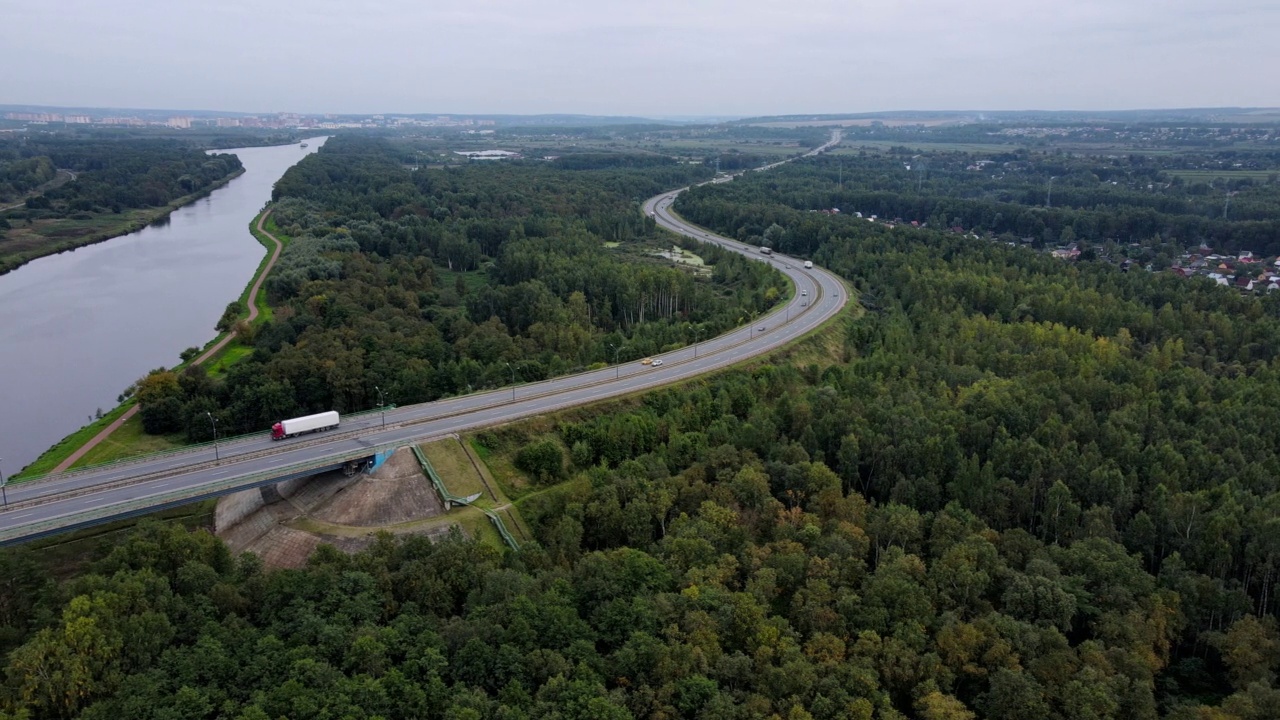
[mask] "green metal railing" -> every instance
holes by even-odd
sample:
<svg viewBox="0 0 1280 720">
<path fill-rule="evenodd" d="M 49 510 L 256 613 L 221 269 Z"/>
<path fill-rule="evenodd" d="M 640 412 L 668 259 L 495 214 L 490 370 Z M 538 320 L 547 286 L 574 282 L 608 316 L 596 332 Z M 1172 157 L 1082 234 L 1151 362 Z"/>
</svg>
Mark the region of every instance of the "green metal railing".
<svg viewBox="0 0 1280 720">
<path fill-rule="evenodd" d="M 412 447 L 421 467 L 441 497 L 447 510 L 454 504 L 469 506 L 483 494 L 477 493 L 465 498 L 454 495 L 446 488 L 442 479 L 419 446 L 415 444 Z M 506 527 L 501 518 L 495 513 L 487 509 L 479 508 L 490 520 L 494 524 L 503 540 L 513 549 L 519 550 L 519 544 Z"/>
<path fill-rule="evenodd" d="M 481 509 L 494 525 L 505 542 L 514 550 L 519 550 L 519 545 L 515 538 L 508 530 L 500 517 L 495 513 L 486 509 Z"/>
<path fill-rule="evenodd" d="M 446 512 L 452 504 L 469 505 L 481 496 L 479 492 L 469 497 L 462 497 L 454 495 L 449 491 L 436 471 L 419 446 L 415 444 L 412 449 L 421 467 L 432 483 L 445 505 Z"/>
</svg>

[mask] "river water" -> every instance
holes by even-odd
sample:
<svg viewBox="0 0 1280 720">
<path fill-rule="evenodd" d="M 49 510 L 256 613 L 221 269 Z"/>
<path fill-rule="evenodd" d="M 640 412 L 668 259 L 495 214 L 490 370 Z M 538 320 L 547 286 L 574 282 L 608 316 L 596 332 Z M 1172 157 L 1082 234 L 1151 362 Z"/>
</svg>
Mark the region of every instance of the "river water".
<svg viewBox="0 0 1280 720">
<path fill-rule="evenodd" d="M 90 421 L 97 410 L 109 411 L 125 388 L 153 368 L 175 366 L 183 349 L 206 344 L 216 333 L 214 326 L 228 303 L 240 297 L 266 251 L 249 233 L 248 224 L 270 198 L 273 185 L 287 169 L 321 146 L 326 138 L 312 138 L 305 149 L 297 145 L 222 150 L 240 157 L 246 172 L 207 197 L 173 212 L 168 221 L 98 244 L 36 260 L 0 277 L 0 468 L 7 478 L 37 458 L 43 451 Z"/>
</svg>

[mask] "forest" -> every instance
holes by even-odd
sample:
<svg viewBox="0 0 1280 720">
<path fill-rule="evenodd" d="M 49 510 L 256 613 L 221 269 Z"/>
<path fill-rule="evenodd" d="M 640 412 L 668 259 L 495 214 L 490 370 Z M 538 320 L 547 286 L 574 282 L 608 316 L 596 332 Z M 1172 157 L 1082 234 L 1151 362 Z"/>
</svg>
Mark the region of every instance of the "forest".
<svg viewBox="0 0 1280 720">
<path fill-rule="evenodd" d="M 947 151 L 920 152 L 897 147 L 885 153 L 867 152 L 824 157 L 815 164 L 782 166 L 769 176 L 779 198 L 796 211 L 838 208 L 844 213 L 928 224 L 929 228 L 956 229 L 1010 241 L 1026 239 L 1036 247 L 1075 243 L 1123 254 L 1132 243 L 1141 247 L 1131 252 L 1165 268 L 1183 251 L 1203 244 L 1220 252 L 1250 251 L 1260 256 L 1280 254 L 1280 153 L 1242 152 L 1104 155 L 993 149 L 991 153 Z M 761 218 L 764 227 L 747 227 L 748 235 L 760 235 L 773 220 Z M 802 248 L 812 253 L 819 241 L 806 237 Z"/>
<path fill-rule="evenodd" d="M 176 199 L 202 190 L 242 169 L 239 158 L 229 154 L 210 155 L 183 142 L 149 139 L 82 139 L 51 135 L 46 137 L 0 140 L 0 202 L 14 199 L 53 179 L 56 168 L 76 172 L 76 180 L 25 201 L 25 212 L 9 213 L 9 221 L 59 217 L 80 213 L 118 213 L 126 209 L 161 207 Z"/>
<path fill-rule="evenodd" d="M 152 372 L 134 387 L 147 433 L 185 433 L 190 440 L 211 439 L 210 411 L 228 435 L 261 431 L 282 418 L 333 409 L 342 413 L 373 408 L 377 402 L 416 403 L 517 382 L 531 382 L 616 361 L 626 362 L 713 336 L 767 310 L 784 296 L 785 280 L 774 270 L 713 247 L 692 247 L 712 269 L 702 275 L 653 255 L 674 242 L 639 212 L 638 200 L 706 175 L 705 168 L 624 156 L 582 155 L 569 162 L 535 162 L 411 171 L 401 162 L 414 148 L 391 140 L 341 135 L 288 171 L 276 185 L 273 221 L 290 240 L 266 285 L 274 317 L 262 326 L 238 328 L 254 351 L 221 377 L 211 377 L 200 367 Z"/>
<path fill-rule="evenodd" d="M 476 435 L 486 453 L 513 453 L 532 483 L 517 501 L 537 540 L 504 552 L 466 539 L 385 538 L 353 557 L 323 546 L 302 569 L 267 571 L 254 555 L 235 557 L 209 533 L 149 522 L 97 553 L 83 573 L 51 580 L 34 550 L 0 552 L 0 652 L 5 656 L 0 718 L 430 718 L 444 720 L 695 718 L 707 720 L 986 719 L 1269 720 L 1280 715 L 1280 376 L 1280 302 L 1162 273 L 1124 272 L 1107 262 L 1064 263 L 1035 250 L 977 237 L 814 212 L 808 200 L 833 191 L 829 158 L 688 191 L 675 204 L 684 217 L 743 240 L 759 238 L 832 269 L 856 287 L 862 307 L 792 352 L 620 403 Z M 295 247 L 297 279 L 275 288 L 276 324 L 309 323 L 276 350 L 265 329 L 248 363 L 264 372 L 315 333 L 373 356 L 380 325 L 406 329 L 417 292 L 440 297 L 438 316 L 503 325 L 488 341 L 529 344 L 536 323 L 503 303 L 510 289 L 539 278 L 552 308 L 575 303 L 593 319 L 579 362 L 606 359 L 599 341 L 611 335 L 679 341 L 688 320 L 662 321 L 642 336 L 638 306 L 584 288 L 571 269 L 589 261 L 607 269 L 601 237 L 625 245 L 649 232 L 628 198 L 643 197 L 653 168 L 609 168 L 590 180 L 538 163 L 397 172 L 394 152 L 353 140 L 298 166 L 306 181 L 282 185 L 278 209 Z M 400 305 L 368 301 L 413 276 Z M 735 290 L 739 302 L 768 295 L 768 277 Z M 471 288 L 468 272 L 473 263 L 484 268 L 484 287 Z M 320 379 L 286 388 L 297 395 L 323 385 Z"/>
</svg>

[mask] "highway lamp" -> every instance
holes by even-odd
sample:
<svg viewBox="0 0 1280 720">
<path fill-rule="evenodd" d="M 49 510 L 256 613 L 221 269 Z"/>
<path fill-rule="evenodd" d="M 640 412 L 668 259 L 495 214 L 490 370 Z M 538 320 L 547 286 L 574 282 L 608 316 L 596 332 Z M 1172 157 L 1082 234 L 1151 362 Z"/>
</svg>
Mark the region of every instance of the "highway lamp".
<svg viewBox="0 0 1280 720">
<path fill-rule="evenodd" d="M 615 346 L 610 342 L 609 347 L 614 350 L 615 364 L 615 379 L 620 379 L 620 374 L 619 353 L 623 346 Z"/>
<path fill-rule="evenodd" d="M 7 484 L 3 474 L 2 469 L 0 469 L 0 496 L 3 500 L 3 506 L 6 511 L 7 509 L 7 492 L 5 488 L 6 484 Z M 0 461 L 2 461 L 1 457 Z"/>
<path fill-rule="evenodd" d="M 698 356 L 698 346 L 700 339 L 702 329 L 699 325 L 699 327 L 694 328 L 695 341 L 694 346 L 694 358 L 696 359 Z"/>
<path fill-rule="evenodd" d="M 505 364 L 512 373 L 512 401 L 514 402 L 516 398 L 516 377 L 514 369 L 509 362 Z"/>
<path fill-rule="evenodd" d="M 382 428 L 385 428 L 385 406 L 383 392 L 379 387 L 375 385 L 375 389 L 377 392 L 379 397 L 378 406 L 380 410 L 381 418 L 381 424 Z"/>
<path fill-rule="evenodd" d="M 206 414 L 210 420 L 213 430 L 213 439 L 215 454 L 215 461 L 219 461 L 218 440 L 216 422 L 216 420 L 210 412 L 206 411 Z"/>
</svg>

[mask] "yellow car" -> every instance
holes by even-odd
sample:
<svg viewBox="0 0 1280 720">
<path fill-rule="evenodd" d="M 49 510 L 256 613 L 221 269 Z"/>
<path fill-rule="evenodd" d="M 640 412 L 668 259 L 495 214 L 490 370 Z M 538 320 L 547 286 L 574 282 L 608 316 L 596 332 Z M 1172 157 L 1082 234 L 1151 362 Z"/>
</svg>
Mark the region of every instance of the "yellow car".
<svg viewBox="0 0 1280 720">
<path fill-rule="evenodd" d="M 651 365 L 653 361 L 652 358 L 647 357 L 641 360 L 641 364 L 646 366 Z"/>
</svg>

